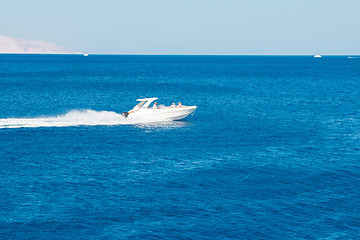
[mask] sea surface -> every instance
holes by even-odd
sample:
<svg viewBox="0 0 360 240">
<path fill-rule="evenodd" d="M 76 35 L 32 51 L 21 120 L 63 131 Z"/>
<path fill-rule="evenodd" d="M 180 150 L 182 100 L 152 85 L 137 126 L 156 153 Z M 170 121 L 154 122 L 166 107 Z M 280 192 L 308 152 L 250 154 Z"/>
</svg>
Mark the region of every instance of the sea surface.
<svg viewBox="0 0 360 240">
<path fill-rule="evenodd" d="M 343 56 L 326 56 L 319 58 L 308 56 L 168 56 L 74 55 L 11 55 L 1 54 L 0 59 L 0 239 L 360 239 L 360 58 Z M 158 104 L 170 105 L 172 102 L 198 106 L 195 114 L 181 121 L 157 123 L 141 122 L 135 123 L 122 118 L 120 113 L 131 109 L 141 97 L 159 97 Z"/>
</svg>

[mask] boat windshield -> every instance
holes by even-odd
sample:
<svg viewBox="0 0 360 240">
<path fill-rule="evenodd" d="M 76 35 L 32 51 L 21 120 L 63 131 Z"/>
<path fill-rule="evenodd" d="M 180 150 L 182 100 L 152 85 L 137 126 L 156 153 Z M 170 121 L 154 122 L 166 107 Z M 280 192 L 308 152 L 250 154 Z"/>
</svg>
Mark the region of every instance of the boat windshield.
<svg viewBox="0 0 360 240">
<path fill-rule="evenodd" d="M 140 103 L 136 105 L 139 109 L 147 102 L 145 101 L 144 101 L 140 102 Z"/>
</svg>

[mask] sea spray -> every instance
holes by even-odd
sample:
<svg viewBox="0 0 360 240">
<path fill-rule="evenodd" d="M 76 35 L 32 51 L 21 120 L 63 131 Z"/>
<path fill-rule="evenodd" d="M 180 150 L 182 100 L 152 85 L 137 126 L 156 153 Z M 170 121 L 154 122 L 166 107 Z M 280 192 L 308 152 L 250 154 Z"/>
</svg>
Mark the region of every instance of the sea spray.
<svg viewBox="0 0 360 240">
<path fill-rule="evenodd" d="M 85 110 L 72 110 L 65 114 L 57 116 L 45 116 L 30 118 L 12 118 L 0 119 L 0 128 L 16 128 L 27 127 L 31 128 L 38 127 L 61 127 L 78 126 L 111 125 L 130 124 L 130 122 L 125 119 L 119 114 L 114 112 L 108 111 L 96 111 L 89 109 Z"/>
</svg>

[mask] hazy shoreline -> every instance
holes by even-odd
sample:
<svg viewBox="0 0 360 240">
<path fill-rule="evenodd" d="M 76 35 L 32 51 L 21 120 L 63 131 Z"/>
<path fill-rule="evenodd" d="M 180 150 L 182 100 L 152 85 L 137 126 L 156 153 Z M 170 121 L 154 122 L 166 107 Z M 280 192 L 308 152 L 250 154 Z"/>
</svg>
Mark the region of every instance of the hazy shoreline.
<svg viewBox="0 0 360 240">
<path fill-rule="evenodd" d="M 87 53 L 90 55 L 143 55 L 148 56 L 146 55 L 153 56 L 313 56 L 317 54 L 154 54 L 138 53 L 140 54 L 134 53 Z M 360 52 L 359 54 L 321 54 L 321 56 L 360 56 Z"/>
<path fill-rule="evenodd" d="M 313 56 L 317 54 L 159 54 L 137 53 L 83 53 L 79 52 L 75 53 L 39 53 L 33 52 L 35 53 L 27 52 L 0 52 L 0 54 L 4 54 L 25 55 L 85 55 L 83 54 L 92 55 L 119 55 L 140 56 Z M 359 54 L 321 54 L 321 56 L 360 56 L 360 52 Z"/>
</svg>

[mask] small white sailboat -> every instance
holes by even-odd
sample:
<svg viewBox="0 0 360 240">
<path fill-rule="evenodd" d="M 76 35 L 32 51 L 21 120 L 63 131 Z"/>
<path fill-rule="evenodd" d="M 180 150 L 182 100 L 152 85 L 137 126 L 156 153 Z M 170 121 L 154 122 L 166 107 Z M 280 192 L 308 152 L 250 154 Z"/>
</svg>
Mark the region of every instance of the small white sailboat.
<svg viewBox="0 0 360 240">
<path fill-rule="evenodd" d="M 196 106 L 192 106 L 174 105 L 166 107 L 167 106 L 158 106 L 156 105 L 150 108 L 150 104 L 159 98 L 145 98 L 143 99 L 136 99 L 141 103 L 137 104 L 132 110 L 120 114 L 126 118 L 136 118 L 149 119 L 157 121 L 161 121 L 180 120 L 186 117 L 195 111 Z"/>
<path fill-rule="evenodd" d="M 321 58 L 323 56 L 319 55 L 314 55 L 314 58 Z"/>
</svg>

